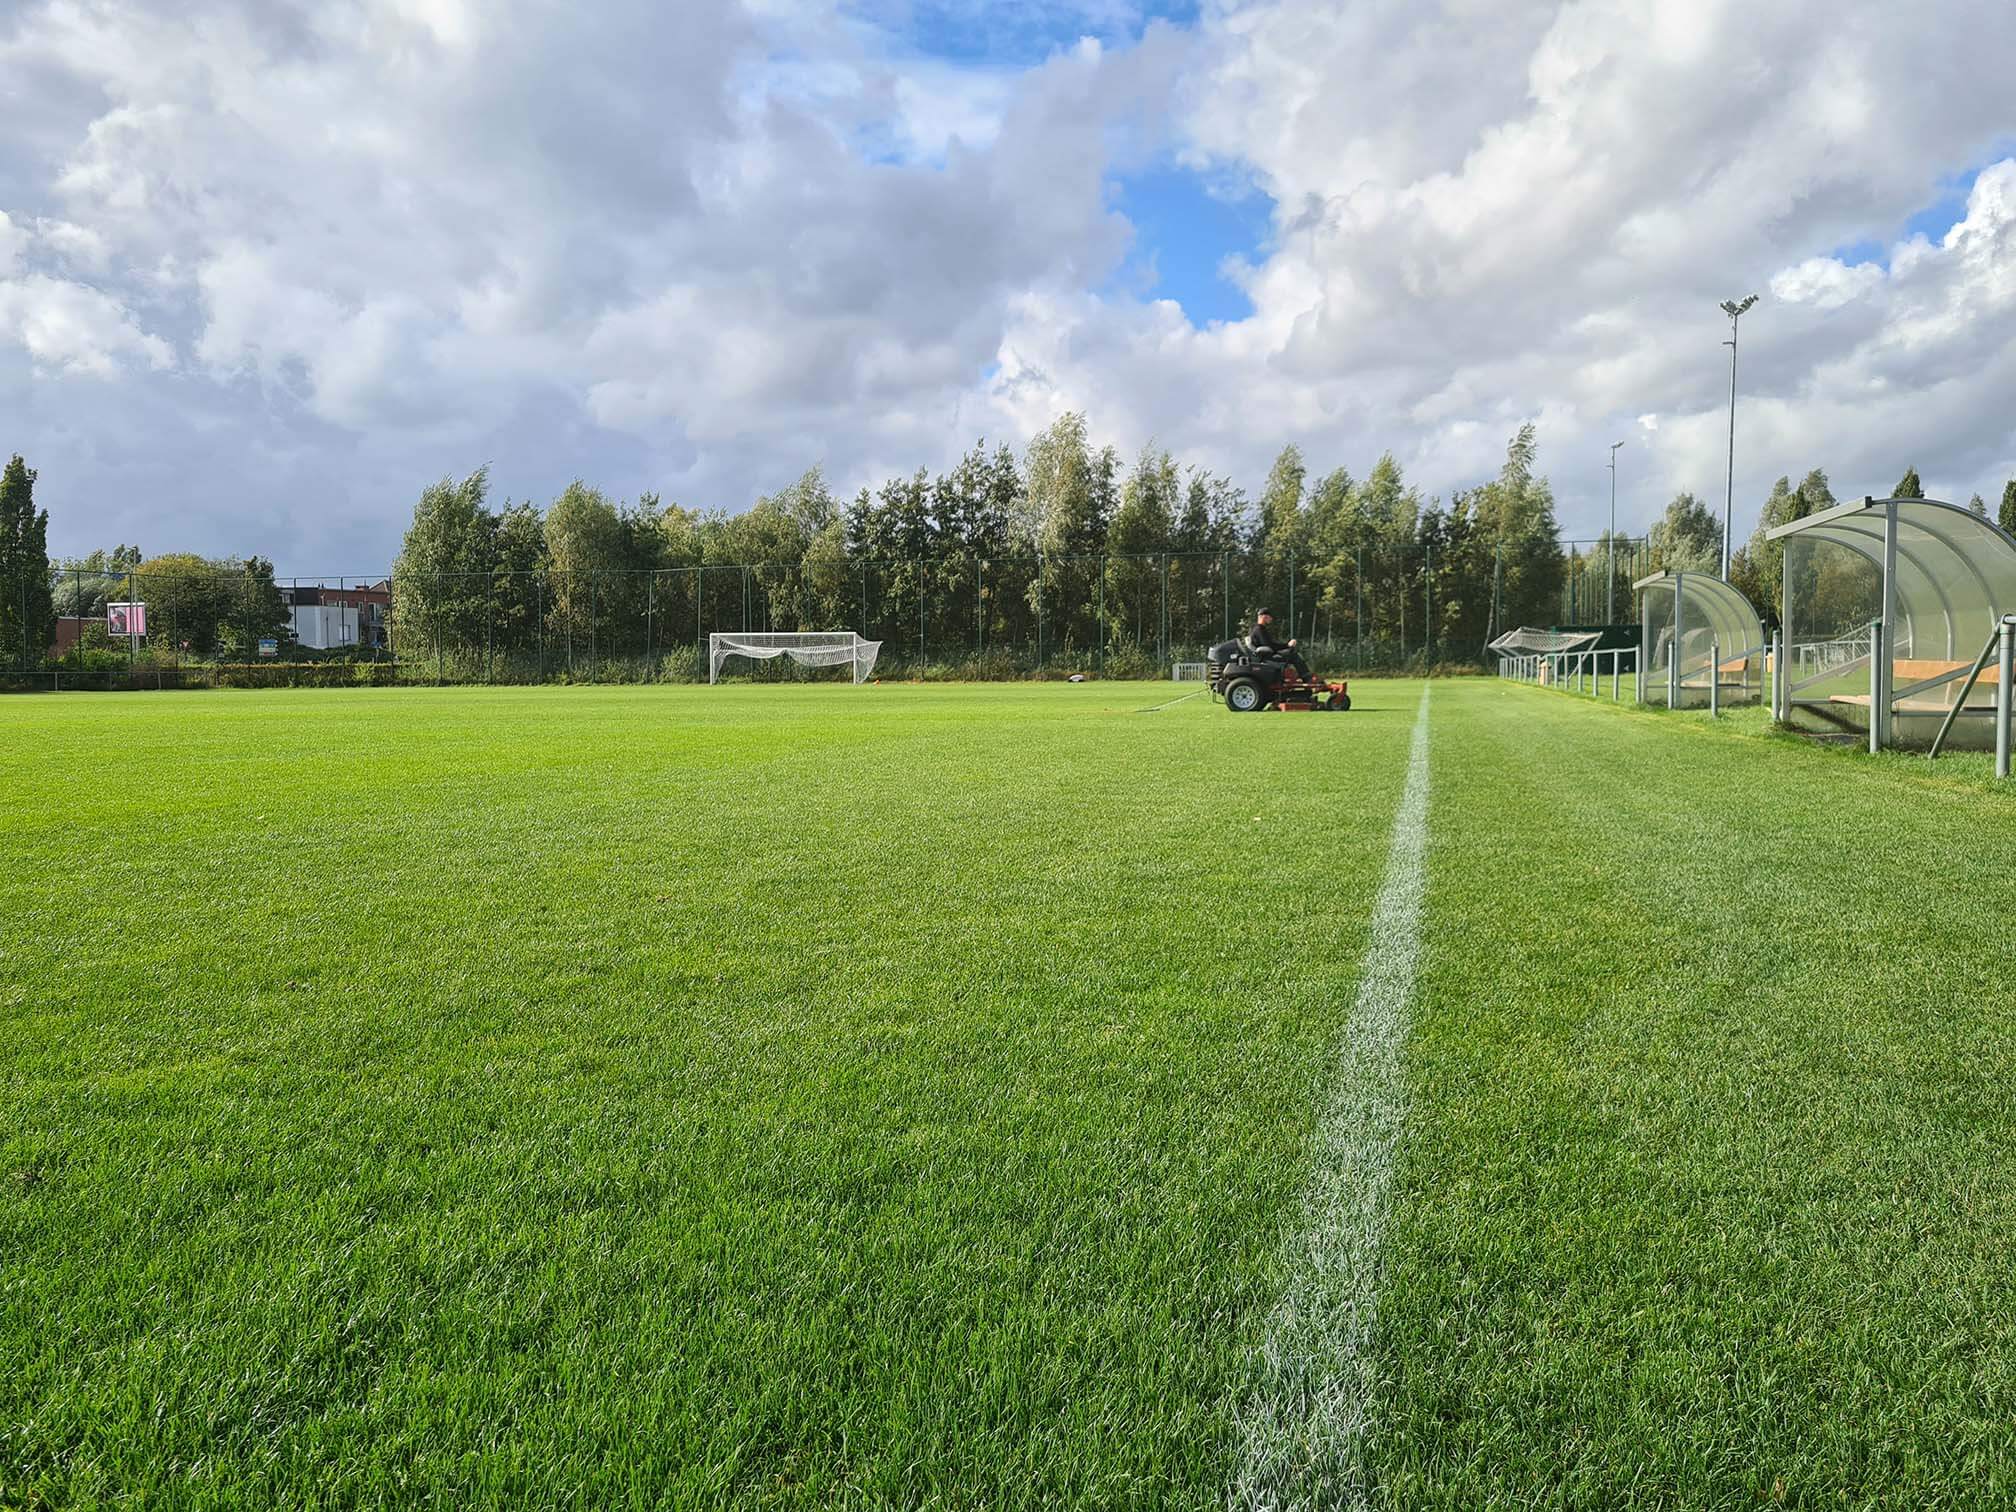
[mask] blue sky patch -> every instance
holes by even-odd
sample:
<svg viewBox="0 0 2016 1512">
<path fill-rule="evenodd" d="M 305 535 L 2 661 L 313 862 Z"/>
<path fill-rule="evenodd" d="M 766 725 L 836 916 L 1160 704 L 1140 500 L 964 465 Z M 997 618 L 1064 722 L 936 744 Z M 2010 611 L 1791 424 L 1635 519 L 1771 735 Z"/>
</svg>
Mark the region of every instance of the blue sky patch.
<svg viewBox="0 0 2016 1512">
<path fill-rule="evenodd" d="M 1017 0 L 1003 4 L 980 0 L 853 0 L 848 9 L 923 55 L 954 62 L 999 67 L 1030 66 L 1090 35 L 1107 45 L 1122 45 L 1137 39 L 1149 22 L 1160 19 L 1187 26 L 1198 18 L 1199 0 Z"/>
<path fill-rule="evenodd" d="M 1938 245 L 1952 227 L 1965 218 L 1968 200 L 1983 165 L 1943 179 L 1938 183 L 1935 198 L 1908 218 L 1894 236 L 1886 240 L 1867 238 L 1837 248 L 1831 255 L 1845 264 L 1875 263 L 1887 270 L 1890 264 L 1890 251 L 1895 244 L 1921 235 L 1930 243 Z M 1988 161 L 1999 161 L 2001 154 L 1996 154 Z"/>
<path fill-rule="evenodd" d="M 1243 290 L 1220 274 L 1220 266 L 1228 256 L 1241 255 L 1256 263 L 1263 259 L 1271 233 L 1274 201 L 1255 187 L 1220 182 L 1170 162 L 1113 181 L 1110 191 L 1114 208 L 1126 216 L 1135 228 L 1135 243 L 1114 284 L 1139 297 L 1177 300 L 1194 326 L 1202 327 L 1214 320 L 1240 320 L 1252 315 L 1253 307 Z"/>
</svg>

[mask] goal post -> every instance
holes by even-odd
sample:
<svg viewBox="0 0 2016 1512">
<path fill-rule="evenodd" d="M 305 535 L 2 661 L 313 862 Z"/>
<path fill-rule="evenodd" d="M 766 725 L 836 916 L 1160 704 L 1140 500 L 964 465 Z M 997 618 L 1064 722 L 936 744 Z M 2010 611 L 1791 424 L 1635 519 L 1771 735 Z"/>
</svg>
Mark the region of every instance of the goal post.
<svg viewBox="0 0 2016 1512">
<path fill-rule="evenodd" d="M 716 683 L 728 657 L 739 656 L 753 660 L 769 660 L 786 655 L 799 665 L 818 667 L 852 667 L 852 681 L 858 685 L 872 675 L 882 643 L 861 638 L 853 632 L 831 631 L 827 632 L 716 632 L 709 636 L 709 684 Z"/>
<path fill-rule="evenodd" d="M 1207 679 L 1208 663 L 1201 661 L 1179 661 L 1172 664 L 1171 681 L 1203 681 Z"/>
</svg>

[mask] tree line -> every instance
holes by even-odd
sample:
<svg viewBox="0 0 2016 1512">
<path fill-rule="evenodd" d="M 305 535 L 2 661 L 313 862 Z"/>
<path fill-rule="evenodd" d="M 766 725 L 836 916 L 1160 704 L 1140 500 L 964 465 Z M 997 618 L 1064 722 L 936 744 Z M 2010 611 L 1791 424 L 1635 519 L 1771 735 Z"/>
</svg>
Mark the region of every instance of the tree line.
<svg viewBox="0 0 2016 1512">
<path fill-rule="evenodd" d="M 1307 640 L 1375 645 L 1385 655 L 1471 658 L 1501 629 L 1629 616 L 1633 577 L 1662 567 L 1713 572 L 1719 566 L 1721 520 L 1691 492 L 1676 495 L 1645 539 L 1563 543 L 1531 424 L 1510 438 L 1498 475 L 1442 499 L 1423 496 L 1389 453 L 1358 478 L 1346 467 L 1312 470 L 1297 446 L 1284 446 L 1253 496 L 1233 480 L 1149 446 L 1130 462 L 1092 440 L 1084 414 L 1063 414 L 1021 451 L 979 442 L 944 473 L 921 470 L 840 500 L 817 468 L 742 513 L 687 508 L 649 493 L 625 503 L 577 480 L 543 509 L 528 500 L 491 507 L 487 471 L 429 486 L 417 502 L 394 569 L 393 635 L 398 653 L 548 650 L 624 656 L 698 642 L 709 630 L 857 628 L 909 660 L 1082 658 L 1093 651 L 1139 660 L 1198 649 L 1245 626 L 1264 604 Z M 46 513 L 32 502 L 36 475 L 17 454 L 0 473 L 0 656 L 32 667 L 53 643 L 57 615 L 101 621 L 107 604 L 131 595 L 148 603 L 150 642 L 196 657 L 247 657 L 259 638 L 291 639 L 291 620 L 268 559 L 145 554 L 125 544 L 50 568 Z M 1775 482 L 1751 538 L 1732 554 L 1730 577 L 1770 622 L 1779 619 L 1784 550 L 1766 532 L 1835 503 L 1826 472 Z M 2016 479 L 2001 497 L 1998 523 L 2016 535 Z M 1895 497 L 1923 497 L 1915 467 L 1897 483 Z"/>
<path fill-rule="evenodd" d="M 490 507 L 486 472 L 432 484 L 419 499 L 394 571 L 394 645 L 510 650 L 550 636 L 603 648 L 694 641 L 709 630 L 854 628 L 925 659 L 1005 650 L 1071 658 L 1096 649 L 1160 654 L 1214 643 L 1266 605 L 1308 639 L 1372 641 L 1469 658 L 1497 628 L 1526 621 L 1556 622 L 1567 570 L 1550 484 L 1537 471 L 1534 427 L 1513 436 L 1498 476 L 1443 501 L 1424 497 L 1389 453 L 1360 478 L 1341 466 L 1318 474 L 1292 444 L 1278 454 L 1256 497 L 1210 469 L 1180 467 L 1169 451 L 1150 446 L 1127 464 L 1112 446 L 1094 446 L 1083 414 L 1066 413 L 1033 439 L 1021 454 L 981 441 L 942 474 L 921 470 L 842 502 L 817 468 L 740 514 L 689 509 L 648 494 L 629 504 L 577 480 L 543 511 L 527 501 Z"/>
</svg>

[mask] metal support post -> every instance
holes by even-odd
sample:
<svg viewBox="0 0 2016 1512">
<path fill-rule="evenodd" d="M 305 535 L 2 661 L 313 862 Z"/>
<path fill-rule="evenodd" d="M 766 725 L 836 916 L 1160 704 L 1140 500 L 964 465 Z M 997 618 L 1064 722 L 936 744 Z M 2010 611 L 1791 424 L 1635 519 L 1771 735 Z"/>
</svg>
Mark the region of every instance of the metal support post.
<svg viewBox="0 0 2016 1512">
<path fill-rule="evenodd" d="M 2006 779 L 2011 775 L 2012 709 L 2016 709 L 2016 689 L 2012 689 L 2012 677 L 2016 677 L 2016 615 L 2003 617 L 2000 627 L 1999 658 L 1999 678 L 1996 697 L 1996 777 Z"/>
<path fill-rule="evenodd" d="M 1709 707 L 1711 718 L 1719 718 L 1720 690 L 1719 642 L 1711 638 L 1710 649 L 1709 680 Z"/>
<path fill-rule="evenodd" d="M 1868 737 L 1868 751 L 1872 756 L 1881 749 L 1883 734 L 1882 730 L 1881 705 L 1885 680 L 1881 672 L 1888 652 L 1885 643 L 1885 627 L 1880 620 L 1871 625 L 1870 685 L 1870 717 Z"/>
</svg>

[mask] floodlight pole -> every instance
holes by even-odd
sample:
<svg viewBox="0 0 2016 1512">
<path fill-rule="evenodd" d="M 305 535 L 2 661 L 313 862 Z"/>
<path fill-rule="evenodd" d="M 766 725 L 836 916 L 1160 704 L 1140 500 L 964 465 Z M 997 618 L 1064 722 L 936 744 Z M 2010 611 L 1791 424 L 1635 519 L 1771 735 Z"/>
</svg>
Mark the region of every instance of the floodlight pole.
<svg viewBox="0 0 2016 1512">
<path fill-rule="evenodd" d="M 1758 302 L 1758 295 L 1752 294 L 1739 301 L 1723 301 L 1720 307 L 1731 319 L 1731 338 L 1725 343 L 1731 351 L 1730 390 L 1727 479 L 1721 549 L 1721 578 L 1728 581 L 1730 566 L 1730 538 L 1733 516 L 1733 468 L 1736 407 L 1737 353 L 1738 326 L 1741 316 Z"/>
<path fill-rule="evenodd" d="M 1619 441 L 1611 444 L 1609 449 L 1610 493 L 1610 513 L 1607 562 L 1606 623 L 1614 625 L 1616 493 L 1616 452 L 1625 442 Z"/>
</svg>

